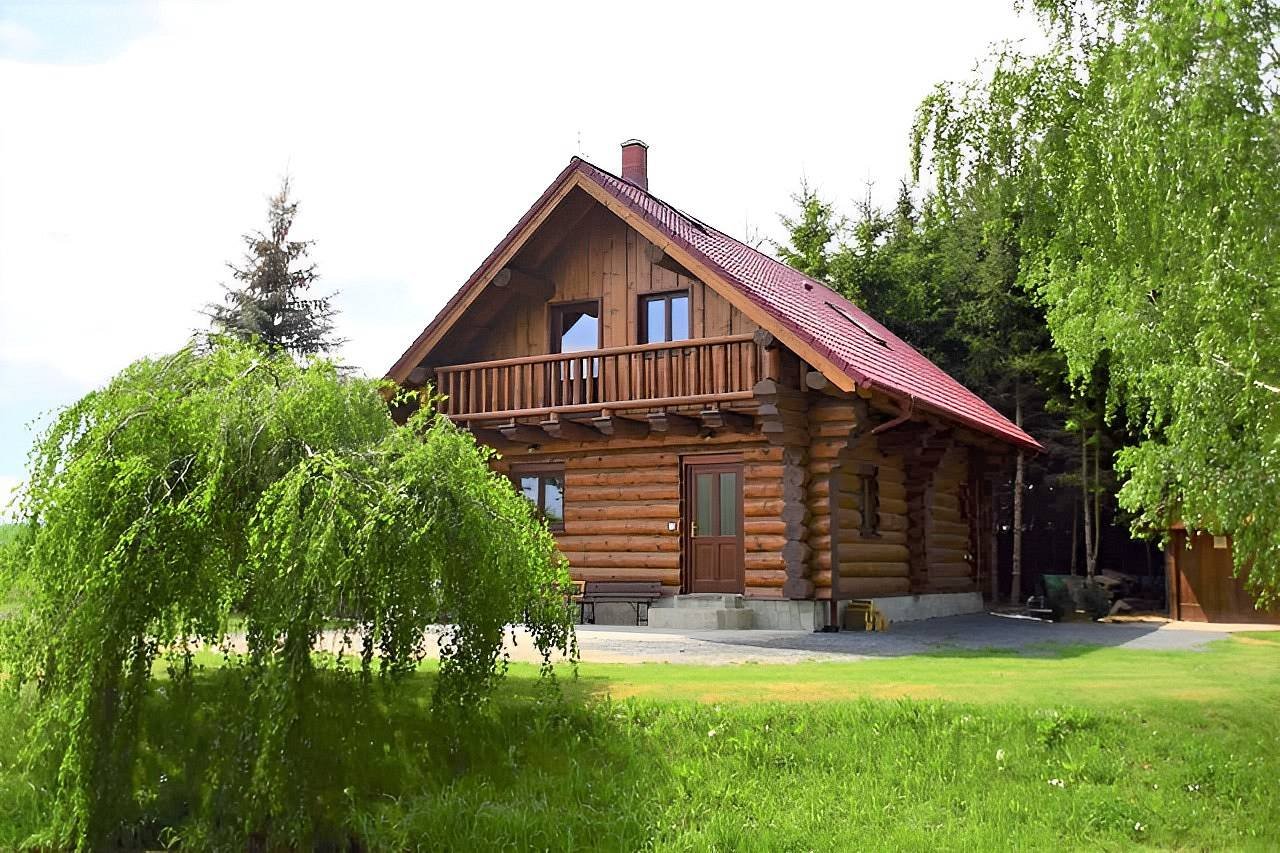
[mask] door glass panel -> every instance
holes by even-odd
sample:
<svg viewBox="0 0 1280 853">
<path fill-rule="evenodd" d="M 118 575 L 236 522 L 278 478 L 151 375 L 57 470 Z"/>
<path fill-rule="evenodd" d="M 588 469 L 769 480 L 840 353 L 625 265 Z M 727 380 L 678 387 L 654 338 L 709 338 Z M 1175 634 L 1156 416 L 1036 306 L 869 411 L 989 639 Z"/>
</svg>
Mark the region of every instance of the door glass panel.
<svg viewBox="0 0 1280 853">
<path fill-rule="evenodd" d="M 543 479 L 544 487 L 544 515 L 548 522 L 555 524 L 563 522 L 563 479 L 558 476 L 547 476 Z"/>
<path fill-rule="evenodd" d="M 646 300 L 646 315 L 645 319 L 646 329 L 646 343 L 655 343 L 669 340 L 666 333 L 665 324 L 665 300 L 658 298 Z"/>
<path fill-rule="evenodd" d="M 688 307 L 689 299 L 687 295 L 672 296 L 670 303 L 671 307 L 671 326 L 667 340 L 673 341 L 688 340 L 690 330 Z"/>
<path fill-rule="evenodd" d="M 719 475 L 719 536 L 737 536 L 737 477 L 735 472 L 724 472 Z"/>
<path fill-rule="evenodd" d="M 693 535 L 702 536 L 715 536 L 714 522 L 712 511 L 712 506 L 714 483 L 715 478 L 713 474 L 696 474 L 695 486 L 696 498 L 695 530 Z"/>
</svg>

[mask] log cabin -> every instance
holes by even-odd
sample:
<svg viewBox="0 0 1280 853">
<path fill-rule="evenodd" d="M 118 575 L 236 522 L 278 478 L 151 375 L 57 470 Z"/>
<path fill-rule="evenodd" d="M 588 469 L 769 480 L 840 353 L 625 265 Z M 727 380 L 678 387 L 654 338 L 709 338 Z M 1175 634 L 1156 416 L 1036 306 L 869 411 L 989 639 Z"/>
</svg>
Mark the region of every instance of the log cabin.
<svg viewBox="0 0 1280 853">
<path fill-rule="evenodd" d="M 979 609 L 993 560 L 991 489 L 1018 449 L 1037 451 L 1037 442 L 841 294 L 667 203 L 648 189 L 648 146 L 633 139 L 622 146 L 622 170 L 616 175 L 575 156 L 391 368 L 387 376 L 405 388 L 435 387 L 441 411 L 502 454 L 494 463 L 543 513 L 577 581 L 657 581 L 664 596 L 650 612 L 650 625 L 680 626 L 681 602 L 749 613 L 729 624 L 818 630 L 839 627 L 844 601 L 870 598 L 893 620 Z"/>
</svg>

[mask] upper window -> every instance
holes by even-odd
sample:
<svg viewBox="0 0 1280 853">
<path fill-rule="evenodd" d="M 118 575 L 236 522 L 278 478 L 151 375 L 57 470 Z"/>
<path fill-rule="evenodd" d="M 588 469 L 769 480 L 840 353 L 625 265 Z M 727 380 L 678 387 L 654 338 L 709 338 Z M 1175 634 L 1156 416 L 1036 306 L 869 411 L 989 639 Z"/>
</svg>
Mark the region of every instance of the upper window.
<svg viewBox="0 0 1280 853">
<path fill-rule="evenodd" d="M 553 530 L 562 530 L 564 526 L 564 475 L 562 466 L 547 466 L 536 468 L 523 468 L 512 472 L 511 477 L 522 494 L 527 499 L 538 509 L 540 515 L 546 519 L 549 528 Z"/>
<path fill-rule="evenodd" d="M 684 290 L 642 296 L 640 302 L 640 343 L 655 343 L 685 340 L 690 338 L 689 292 Z"/>
<path fill-rule="evenodd" d="M 593 350 L 601 348 L 600 309 L 599 299 L 579 302 L 565 303 L 551 306 L 551 351 L 555 353 L 567 353 Z"/>
</svg>

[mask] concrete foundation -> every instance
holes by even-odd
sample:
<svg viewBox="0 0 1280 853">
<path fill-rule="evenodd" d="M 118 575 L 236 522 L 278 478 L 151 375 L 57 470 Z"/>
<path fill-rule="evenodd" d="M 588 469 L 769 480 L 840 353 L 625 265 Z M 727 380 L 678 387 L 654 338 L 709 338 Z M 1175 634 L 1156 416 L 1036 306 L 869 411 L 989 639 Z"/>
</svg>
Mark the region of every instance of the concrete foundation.
<svg viewBox="0 0 1280 853">
<path fill-rule="evenodd" d="M 801 600 L 754 599 L 737 595 L 700 594 L 669 597 L 653 602 L 649 609 L 649 626 L 674 630 L 761 629 L 776 630 L 817 631 L 828 623 L 829 603 L 825 601 Z M 980 592 L 914 595 L 871 598 L 875 605 L 891 623 L 983 612 L 985 608 Z M 595 608 L 595 625 L 636 625 L 635 608 L 624 603 L 600 603 Z M 847 602 L 839 603 L 839 617 L 842 621 Z"/>
<path fill-rule="evenodd" d="M 985 608 L 981 594 L 977 592 L 964 593 L 928 594 L 885 597 L 870 599 L 891 623 L 983 612 Z"/>
<path fill-rule="evenodd" d="M 825 602 L 809 600 L 789 600 L 745 599 L 743 605 L 753 613 L 755 626 L 760 629 L 783 630 L 816 631 L 825 625 L 828 606 Z"/>
<path fill-rule="evenodd" d="M 649 627 L 682 630 L 703 630 L 748 629 L 754 627 L 753 611 L 744 607 L 744 597 L 739 595 L 703 594 L 674 596 L 670 606 L 656 607 L 650 610 Z"/>
</svg>

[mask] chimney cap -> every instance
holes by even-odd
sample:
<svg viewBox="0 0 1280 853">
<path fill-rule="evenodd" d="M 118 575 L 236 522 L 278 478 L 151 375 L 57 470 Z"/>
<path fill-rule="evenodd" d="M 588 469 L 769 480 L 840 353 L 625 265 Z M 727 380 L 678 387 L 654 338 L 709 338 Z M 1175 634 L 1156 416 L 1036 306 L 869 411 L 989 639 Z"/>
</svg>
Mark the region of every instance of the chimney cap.
<svg viewBox="0 0 1280 853">
<path fill-rule="evenodd" d="M 646 149 L 649 147 L 643 140 L 636 138 L 631 138 L 621 143 L 622 147 L 624 148 L 632 146 L 640 146 Z"/>
</svg>

